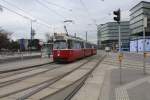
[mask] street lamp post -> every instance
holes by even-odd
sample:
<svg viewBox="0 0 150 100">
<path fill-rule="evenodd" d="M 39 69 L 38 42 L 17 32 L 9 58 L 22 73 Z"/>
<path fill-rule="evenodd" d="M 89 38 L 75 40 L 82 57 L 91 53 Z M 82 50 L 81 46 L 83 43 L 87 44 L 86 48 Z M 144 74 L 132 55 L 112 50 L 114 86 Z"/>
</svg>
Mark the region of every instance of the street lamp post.
<svg viewBox="0 0 150 100">
<path fill-rule="evenodd" d="M 87 42 L 87 34 L 88 34 L 86 30 L 86 44 Z"/>
<path fill-rule="evenodd" d="M 33 36 L 33 32 L 32 23 L 37 21 L 32 19 L 30 21 L 31 26 L 31 30 L 30 35 L 31 36 L 30 39 L 30 53 L 32 50 L 32 44 Z"/>
<path fill-rule="evenodd" d="M 146 63 L 145 65 L 146 61 L 144 60 L 146 60 L 146 56 L 145 47 L 145 32 L 146 34 L 145 30 L 147 26 L 147 16 L 144 15 L 143 24 L 143 73 L 146 74 Z"/>
</svg>

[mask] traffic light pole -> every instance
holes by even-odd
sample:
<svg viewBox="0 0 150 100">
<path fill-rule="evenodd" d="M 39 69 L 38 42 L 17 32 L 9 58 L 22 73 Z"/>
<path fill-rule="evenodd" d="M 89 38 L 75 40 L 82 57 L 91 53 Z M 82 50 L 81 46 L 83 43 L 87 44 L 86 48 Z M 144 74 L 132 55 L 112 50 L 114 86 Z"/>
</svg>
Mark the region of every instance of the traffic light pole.
<svg viewBox="0 0 150 100">
<path fill-rule="evenodd" d="M 32 20 L 30 20 L 30 26 L 31 24 L 30 29 L 30 40 L 29 51 L 31 54 L 32 47 L 31 49 L 32 41 Z"/>
<path fill-rule="evenodd" d="M 120 84 L 122 84 L 122 63 L 123 55 L 121 51 L 121 38 L 120 25 L 121 14 L 119 13 L 121 12 L 119 8 L 118 10 L 113 12 L 114 16 L 115 14 L 114 20 L 117 21 L 118 25 L 118 31 L 119 35 L 118 36 L 119 38 L 118 39 L 119 51 L 118 60 L 119 58 L 119 62 L 120 68 L 119 66 L 120 78 Z"/>
<path fill-rule="evenodd" d="M 29 49 L 31 50 L 29 50 L 31 54 L 32 50 L 32 46 L 33 38 L 33 32 L 34 34 L 33 29 L 33 22 L 36 22 L 36 20 L 32 20 L 31 18 L 30 22 L 31 26 L 30 27 L 31 31 L 30 29 L 31 32 L 30 33 L 31 37 L 30 38 L 30 48 Z"/>
<path fill-rule="evenodd" d="M 120 28 L 120 24 L 118 24 L 119 26 L 118 25 L 119 32 L 118 30 L 119 34 L 119 53 L 121 53 L 121 37 Z"/>
<path fill-rule="evenodd" d="M 120 22 L 118 25 L 119 38 L 118 42 L 119 46 L 119 64 L 120 68 L 119 66 L 120 78 L 120 84 L 122 84 L 122 56 L 123 56 L 121 52 L 121 35 L 120 26 Z"/>
</svg>

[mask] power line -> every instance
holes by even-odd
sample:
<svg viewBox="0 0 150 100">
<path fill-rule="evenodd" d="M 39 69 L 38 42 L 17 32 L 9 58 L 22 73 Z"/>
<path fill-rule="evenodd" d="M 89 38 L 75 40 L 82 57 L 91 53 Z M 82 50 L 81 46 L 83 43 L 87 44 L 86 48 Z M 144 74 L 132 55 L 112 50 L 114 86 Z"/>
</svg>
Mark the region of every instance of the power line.
<svg viewBox="0 0 150 100">
<path fill-rule="evenodd" d="M 37 22 L 41 24 L 46 25 L 48 27 L 50 27 L 50 25 L 39 19 L 35 18 L 33 18 L 34 17 L 28 14 L 27 14 L 26 10 L 25 12 L 22 8 L 20 8 L 17 6 L 5 0 L 1 0 L 4 2 L 16 8 L 26 14 L 30 16 L 31 17 L 33 17 L 29 19 L 31 20 L 36 19 L 37 19 Z"/>
<path fill-rule="evenodd" d="M 72 11 L 72 9 L 69 9 L 65 7 L 54 3 L 46 0 L 44 0 L 45 2 L 51 5 L 64 9 L 70 11 Z"/>
<path fill-rule="evenodd" d="M 1 7 L 6 9 L 11 12 L 15 13 L 15 14 L 20 16 L 24 18 L 30 20 L 34 20 L 31 18 L 26 16 L 15 11 L 10 9 L 5 6 L 1 4 L 0 5 Z"/>
<path fill-rule="evenodd" d="M 70 15 L 72 15 L 74 14 L 72 9 L 69 9 L 65 7 L 52 2 L 46 0 L 42 0 L 46 2 L 44 3 L 48 3 L 47 4 L 55 6 L 63 9 L 67 10 L 73 14 Z M 78 20 L 77 16 L 74 15 L 75 16 L 71 16 L 76 20 L 77 18 Z"/>
<path fill-rule="evenodd" d="M 88 15 L 95 25 L 97 26 L 96 20 L 92 18 L 90 13 L 88 9 L 82 0 L 80 0 L 80 2 L 83 7 L 86 11 Z"/>
<path fill-rule="evenodd" d="M 57 15 L 62 18 L 66 19 L 67 18 L 63 16 L 56 12 L 55 10 L 51 9 L 46 5 L 42 2 L 38 0 L 36 0 L 37 2 L 37 3 L 46 8 L 49 10 L 50 10 Z"/>
</svg>

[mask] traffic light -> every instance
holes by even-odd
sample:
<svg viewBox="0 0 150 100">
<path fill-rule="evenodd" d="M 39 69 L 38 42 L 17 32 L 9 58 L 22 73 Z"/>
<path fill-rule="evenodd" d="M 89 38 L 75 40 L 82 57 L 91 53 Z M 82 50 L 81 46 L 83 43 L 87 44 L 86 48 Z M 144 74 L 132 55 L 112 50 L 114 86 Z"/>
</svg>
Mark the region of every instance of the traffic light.
<svg viewBox="0 0 150 100">
<path fill-rule="evenodd" d="M 114 20 L 117 21 L 118 24 L 120 24 L 120 9 L 118 10 L 113 12 L 113 14 L 117 17 L 114 17 Z"/>
</svg>

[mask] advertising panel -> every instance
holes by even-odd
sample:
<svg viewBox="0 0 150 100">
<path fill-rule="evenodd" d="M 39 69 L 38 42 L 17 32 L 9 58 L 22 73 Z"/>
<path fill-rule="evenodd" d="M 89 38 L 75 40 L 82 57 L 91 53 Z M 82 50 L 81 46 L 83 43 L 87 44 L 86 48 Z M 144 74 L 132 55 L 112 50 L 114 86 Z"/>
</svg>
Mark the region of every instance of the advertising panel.
<svg viewBox="0 0 150 100">
<path fill-rule="evenodd" d="M 139 52 L 143 51 L 143 39 L 139 39 L 138 42 L 138 50 Z"/>
<path fill-rule="evenodd" d="M 144 46 L 143 42 L 144 40 L 143 39 L 139 39 L 138 42 L 138 50 L 139 52 L 143 51 L 143 46 L 144 48 L 143 44 Z M 150 51 L 150 39 L 145 39 L 145 51 Z"/>
<path fill-rule="evenodd" d="M 145 44 L 145 49 L 146 51 L 150 51 L 150 39 L 146 39 Z"/>
<path fill-rule="evenodd" d="M 137 40 L 132 40 L 134 41 L 130 41 L 130 51 L 133 52 L 137 52 Z"/>
</svg>

